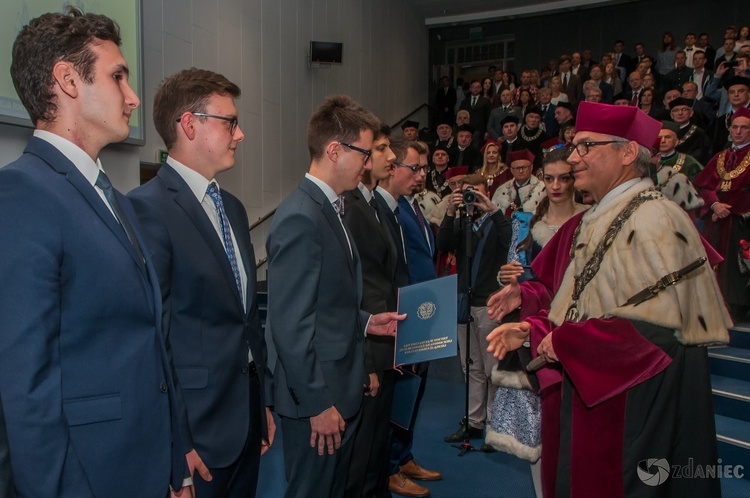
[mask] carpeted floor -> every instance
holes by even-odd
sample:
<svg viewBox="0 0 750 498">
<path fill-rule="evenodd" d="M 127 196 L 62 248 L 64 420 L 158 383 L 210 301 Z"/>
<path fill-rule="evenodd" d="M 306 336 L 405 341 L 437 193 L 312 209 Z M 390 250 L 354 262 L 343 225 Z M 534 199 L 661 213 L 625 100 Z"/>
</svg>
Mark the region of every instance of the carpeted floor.
<svg viewBox="0 0 750 498">
<path fill-rule="evenodd" d="M 444 477 L 442 481 L 424 483 L 432 492 L 432 497 L 459 498 L 533 498 L 534 494 L 528 463 L 506 454 L 499 452 L 488 454 L 476 451 L 459 458 L 458 451 L 442 441 L 444 436 L 457 430 L 464 408 L 464 388 L 461 380 L 457 362 L 455 358 L 433 363 L 417 425 L 415 436 L 414 456 L 424 467 L 442 472 Z M 285 485 L 281 439 L 277 439 L 272 448 L 262 459 L 258 489 L 258 498 L 279 498 L 283 496 Z M 750 479 L 722 479 L 722 490 L 724 498 L 750 497 Z M 474 441 L 477 448 L 481 445 L 481 441 Z M 750 473 L 750 469 L 745 469 L 745 473 Z M 277 438 L 283 437 L 277 433 Z"/>
</svg>

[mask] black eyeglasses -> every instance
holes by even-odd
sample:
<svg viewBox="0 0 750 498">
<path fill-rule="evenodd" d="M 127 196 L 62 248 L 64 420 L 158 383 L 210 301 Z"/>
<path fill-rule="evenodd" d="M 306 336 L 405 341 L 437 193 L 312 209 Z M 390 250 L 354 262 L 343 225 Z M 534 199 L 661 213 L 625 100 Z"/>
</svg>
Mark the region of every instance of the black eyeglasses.
<svg viewBox="0 0 750 498">
<path fill-rule="evenodd" d="M 370 158 L 372 150 L 367 150 L 350 144 L 339 141 L 338 142 L 339 144 L 344 146 L 350 149 L 358 152 L 364 155 L 365 157 L 364 163 L 366 164 Z"/>
<path fill-rule="evenodd" d="M 404 163 L 398 162 L 394 162 L 393 164 L 397 166 L 406 168 L 411 170 L 413 174 L 416 174 L 427 169 L 427 166 L 421 166 L 417 164 L 413 165 L 409 165 Z"/>
<path fill-rule="evenodd" d="M 195 112 L 190 113 L 195 116 L 213 118 L 223 120 L 229 122 L 229 131 L 232 136 L 237 129 L 238 123 L 238 118 L 235 116 L 224 116 L 205 113 Z M 175 122 L 180 122 L 182 118 L 178 118 Z"/>
<path fill-rule="evenodd" d="M 620 140 L 613 140 L 609 141 L 601 141 L 583 142 L 576 144 L 572 146 L 577 152 L 580 157 L 584 157 L 589 151 L 590 147 L 594 146 L 610 144 L 615 143 L 627 143 L 626 141 Z"/>
</svg>

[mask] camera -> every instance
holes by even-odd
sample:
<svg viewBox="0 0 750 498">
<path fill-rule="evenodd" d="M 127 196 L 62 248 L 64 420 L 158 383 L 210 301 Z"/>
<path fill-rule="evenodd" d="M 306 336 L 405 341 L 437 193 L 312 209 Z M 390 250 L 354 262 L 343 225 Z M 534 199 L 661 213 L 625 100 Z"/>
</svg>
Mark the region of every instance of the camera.
<svg viewBox="0 0 750 498">
<path fill-rule="evenodd" d="M 725 67 L 728 68 L 738 67 L 740 63 L 738 60 L 734 60 L 732 61 L 728 61 L 724 62 Z"/>
<path fill-rule="evenodd" d="M 472 186 L 467 186 L 462 194 L 462 201 L 464 205 L 469 206 L 473 206 L 477 200 L 477 196 Z"/>
</svg>

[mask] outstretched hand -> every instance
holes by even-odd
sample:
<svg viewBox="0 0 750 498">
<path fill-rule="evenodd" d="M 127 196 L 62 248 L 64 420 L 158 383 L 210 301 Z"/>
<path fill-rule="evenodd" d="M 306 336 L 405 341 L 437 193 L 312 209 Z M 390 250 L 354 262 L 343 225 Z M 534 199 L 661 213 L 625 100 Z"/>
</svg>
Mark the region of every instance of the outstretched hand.
<svg viewBox="0 0 750 498">
<path fill-rule="evenodd" d="M 499 291 L 489 297 L 488 302 L 488 316 L 494 321 L 499 322 L 509 313 L 520 307 L 522 302 L 520 285 L 519 285 L 515 276 L 511 276 L 507 285 Z"/>
<path fill-rule="evenodd" d="M 493 354 L 494 358 L 503 359 L 508 352 L 519 349 L 528 339 L 530 331 L 530 324 L 527 322 L 509 322 L 501 325 L 488 334 L 487 339 L 489 345 L 486 350 Z"/>
</svg>

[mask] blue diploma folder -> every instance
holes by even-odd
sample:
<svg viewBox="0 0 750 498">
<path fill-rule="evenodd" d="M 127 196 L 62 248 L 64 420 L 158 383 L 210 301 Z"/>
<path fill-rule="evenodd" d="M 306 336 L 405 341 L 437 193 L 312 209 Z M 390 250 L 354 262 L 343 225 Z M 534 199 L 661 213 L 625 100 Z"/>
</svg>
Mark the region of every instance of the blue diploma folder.
<svg viewBox="0 0 750 498">
<path fill-rule="evenodd" d="M 407 313 L 406 319 L 398 323 L 396 337 L 394 367 L 455 356 L 457 351 L 457 275 L 449 276 L 400 288 L 398 298 L 398 314 Z"/>
</svg>

